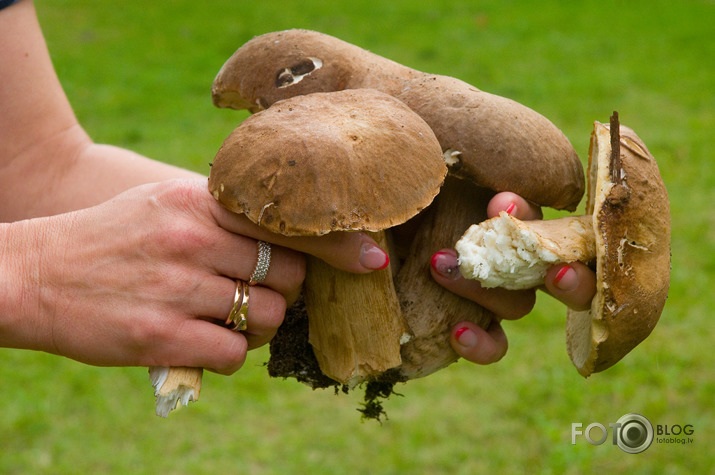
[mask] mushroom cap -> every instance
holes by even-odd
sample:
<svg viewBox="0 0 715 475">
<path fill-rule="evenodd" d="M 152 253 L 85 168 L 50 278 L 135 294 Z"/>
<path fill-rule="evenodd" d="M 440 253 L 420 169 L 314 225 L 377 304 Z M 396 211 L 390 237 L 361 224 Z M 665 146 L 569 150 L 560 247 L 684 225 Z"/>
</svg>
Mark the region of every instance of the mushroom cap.
<svg viewBox="0 0 715 475">
<path fill-rule="evenodd" d="M 667 298 L 670 270 L 670 219 L 667 193 L 655 160 L 639 137 L 629 128 L 620 125 L 618 142 L 620 150 L 616 157 L 612 157 L 610 126 L 596 122 L 592 134 L 589 156 L 589 194 L 587 200 L 587 213 L 592 215 L 595 232 L 597 257 L 597 293 L 592 302 L 590 310 L 580 311 L 569 310 L 567 322 L 567 345 L 569 354 L 578 371 L 584 376 L 606 369 L 616 363 L 648 336 L 657 323 Z"/>
<path fill-rule="evenodd" d="M 422 73 L 332 36 L 314 31 L 295 29 L 268 33 L 255 37 L 243 45 L 226 61 L 213 82 L 212 91 L 213 102 L 217 107 L 245 108 L 253 112 L 267 108 L 276 101 L 310 93 L 362 88 L 376 89 L 396 97 L 421 116 L 430 126 L 439 140 L 449 165 L 450 173 L 495 191 L 512 191 L 538 205 L 574 211 L 584 194 L 584 179 L 582 163 L 567 137 L 545 117 L 530 108 L 509 99 L 485 92 L 463 81 L 452 77 Z"/>
<path fill-rule="evenodd" d="M 483 91 L 461 80 L 446 76 L 425 74 L 405 82 L 405 86 L 396 96 L 426 120 L 439 139 L 448 162 L 450 174 L 469 180 L 478 185 L 496 191 L 511 191 L 540 206 L 547 206 L 557 209 L 575 210 L 584 195 L 584 179 L 583 166 L 575 150 L 565 134 L 543 115 L 513 100 Z"/>
<path fill-rule="evenodd" d="M 212 87 L 212 99 L 215 106 L 237 109 L 247 109 L 254 113 L 267 108 L 273 103 L 290 97 L 318 92 L 328 92 L 346 89 L 373 88 L 393 95 L 402 88 L 402 80 L 420 73 L 393 62 L 349 43 L 319 32 L 301 29 L 291 29 L 283 31 L 271 32 L 254 37 L 239 48 L 225 63 L 215 77 Z"/>
<path fill-rule="evenodd" d="M 429 205 L 438 192 L 447 172 L 439 144 L 431 129 L 419 116 L 397 99 L 375 90 L 361 89 L 299 96 L 277 102 L 269 108 L 245 119 L 226 139 L 216 155 L 209 177 L 209 189 L 219 202 L 233 212 L 244 213 L 255 223 L 271 231 L 285 235 L 321 235 L 334 231 L 378 231 L 403 223 Z"/>
</svg>

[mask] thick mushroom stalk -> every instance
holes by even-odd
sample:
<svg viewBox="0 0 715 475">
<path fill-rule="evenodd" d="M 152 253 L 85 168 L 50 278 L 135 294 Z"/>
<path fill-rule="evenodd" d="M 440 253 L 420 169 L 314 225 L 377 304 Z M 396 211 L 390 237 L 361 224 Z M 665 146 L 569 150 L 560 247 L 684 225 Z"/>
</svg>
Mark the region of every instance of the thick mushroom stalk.
<svg viewBox="0 0 715 475">
<path fill-rule="evenodd" d="M 616 363 L 648 336 L 658 321 L 667 296 L 670 267 L 670 230 L 668 197 L 654 158 L 632 130 L 619 125 L 615 112 L 610 127 L 595 122 L 589 156 L 589 193 L 585 215 L 545 221 L 522 222 L 506 213 L 469 228 L 457 244 L 462 275 L 478 280 L 486 287 L 503 287 L 513 289 L 533 288 L 542 284 L 548 267 L 555 264 L 581 261 L 594 266 L 597 278 L 597 292 L 588 311 L 568 311 L 567 330 L 567 346 L 572 362 L 583 376 L 606 369 Z"/>
<path fill-rule="evenodd" d="M 365 275 L 353 274 L 335 269 L 320 259 L 308 257 L 304 296 L 309 317 L 309 341 L 322 372 L 331 379 L 351 388 L 366 380 L 372 379 L 402 364 L 401 346 L 412 338 L 409 327 L 405 323 L 394 286 L 391 267 Z M 385 249 L 389 247 L 385 231 L 371 233 L 378 244 Z"/>
</svg>

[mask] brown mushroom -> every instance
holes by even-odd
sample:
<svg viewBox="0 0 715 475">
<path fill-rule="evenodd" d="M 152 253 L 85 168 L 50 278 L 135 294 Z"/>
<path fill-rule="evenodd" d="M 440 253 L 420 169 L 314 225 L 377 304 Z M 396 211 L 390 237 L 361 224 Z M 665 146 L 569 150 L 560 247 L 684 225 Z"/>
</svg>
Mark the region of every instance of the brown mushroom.
<svg viewBox="0 0 715 475">
<path fill-rule="evenodd" d="M 639 137 L 631 129 L 619 125 L 615 112 L 610 125 L 595 123 L 591 139 L 589 158 L 589 190 L 585 215 L 551 220 L 522 222 L 506 213 L 469 228 L 457 244 L 462 275 L 479 280 L 484 287 L 529 288 L 543 284 L 546 269 L 553 264 L 582 261 L 594 265 L 597 278 L 597 292 L 588 311 L 569 310 L 566 329 L 568 354 L 579 372 L 585 377 L 608 368 L 620 360 L 651 333 L 659 318 L 667 297 L 670 269 L 670 230 L 668 197 L 655 160 Z"/>
<path fill-rule="evenodd" d="M 447 172 L 439 144 L 431 129 L 419 116 L 395 98 L 370 88 L 326 93 L 316 93 L 283 100 L 245 120 L 226 140 L 216 155 L 209 179 L 209 189 L 220 203 L 231 211 L 244 214 L 254 222 L 270 231 L 288 236 L 317 236 L 336 231 L 370 231 L 381 246 L 389 247 L 383 231 L 403 223 L 428 206 L 437 194 Z M 309 257 L 304 293 L 310 324 L 310 341 L 323 373 L 339 383 L 351 386 L 401 365 L 401 344 L 410 337 L 399 307 L 390 267 L 362 276 L 339 271 L 316 258 Z"/>
<path fill-rule="evenodd" d="M 441 248 L 452 246 L 467 226 L 483 217 L 487 202 L 496 191 L 513 191 L 540 205 L 574 210 L 583 194 L 583 174 L 578 157 L 566 137 L 548 120 L 534 111 L 511 100 L 484 92 L 457 79 L 423 73 L 399 64 L 328 35 L 304 30 L 289 30 L 256 37 L 240 48 L 226 63 L 216 77 L 212 90 L 214 103 L 220 107 L 246 108 L 256 113 L 283 99 L 312 93 L 364 88 L 380 90 L 403 101 L 426 121 L 437 137 L 451 174 L 433 205 L 408 224 L 415 234 L 411 247 L 391 262 L 403 264 L 395 279 L 401 309 L 411 333 L 411 340 L 401 347 L 402 365 L 390 374 L 391 380 L 404 380 L 429 374 L 455 361 L 458 357 L 449 344 L 449 327 L 466 319 L 486 328 L 494 316 L 476 304 L 447 292 L 433 281 L 429 274 L 429 256 Z M 296 371 L 277 375 L 304 378 L 304 367 Z M 373 325 L 361 328 L 364 333 L 380 333 Z"/>
<path fill-rule="evenodd" d="M 401 338 L 401 365 L 389 372 L 389 381 L 404 380 L 427 375 L 458 359 L 449 342 L 449 328 L 460 321 L 468 320 L 486 328 L 494 316 L 478 305 L 449 293 L 430 278 L 429 257 L 439 249 L 452 246 L 470 224 L 485 217 L 486 203 L 496 191 L 513 191 L 542 206 L 574 210 L 583 194 L 584 182 L 580 161 L 568 140 L 550 121 L 534 111 L 511 100 L 484 92 L 456 78 L 422 73 L 330 36 L 306 30 L 289 30 L 256 37 L 240 48 L 225 64 L 215 79 L 212 90 L 214 104 L 220 107 L 246 108 L 253 112 L 264 110 L 280 100 L 312 93 L 371 88 L 396 97 L 420 115 L 436 135 L 450 174 L 432 206 L 404 226 L 391 229 L 405 234 L 405 226 L 415 235 L 410 246 L 392 253 L 393 273 L 400 306 L 387 308 L 373 319 L 378 321 L 390 312 L 403 313 L 411 339 Z M 349 336 L 356 341 L 369 340 L 382 333 L 373 322 L 356 330 L 362 334 Z M 363 379 L 380 379 L 379 372 L 362 368 L 362 375 L 338 379 L 351 385 Z M 350 319 L 357 307 L 351 303 L 327 313 Z M 344 341 L 338 345 L 333 344 L 324 360 L 341 361 L 339 346 L 354 347 Z M 305 378 L 303 366 L 296 371 L 274 375 Z M 359 293 L 351 291 L 356 304 L 365 300 Z M 310 306 L 327 309 L 327 303 L 313 301 Z M 392 281 L 379 284 L 391 294 Z M 347 282 L 356 276 L 342 275 L 338 281 Z M 315 329 L 309 341 L 316 347 Z M 284 324 L 278 336 L 289 332 Z M 326 292 L 314 292 L 314 296 L 325 297 Z M 309 272 L 306 280 L 309 285 L 313 274 Z M 310 268 L 322 265 L 316 259 Z M 311 291 L 306 290 L 306 298 L 311 301 Z"/>
<path fill-rule="evenodd" d="M 216 76 L 212 88 L 213 101 L 216 106 L 259 111 L 282 99 L 310 93 L 365 88 L 380 90 L 401 100 L 427 122 L 439 140 L 452 174 L 472 179 L 482 187 L 498 191 L 512 191 L 535 203 L 560 209 L 574 210 L 580 201 L 584 191 L 583 169 L 576 153 L 566 137 L 548 119 L 515 101 L 482 91 L 471 85 L 451 77 L 429 74 L 412 69 L 329 35 L 313 31 L 295 29 L 258 35 L 240 47 L 226 62 Z M 538 170 L 540 180 L 534 180 L 534 170 Z"/>
<path fill-rule="evenodd" d="M 430 278 L 429 257 L 441 248 L 451 247 L 472 222 L 485 218 L 486 203 L 496 191 L 513 191 L 540 205 L 574 210 L 583 194 L 584 180 L 581 164 L 568 139 L 548 120 L 534 111 L 511 100 L 484 92 L 456 78 L 422 73 L 325 34 L 303 30 L 289 30 L 258 36 L 239 48 L 218 73 L 212 89 L 214 104 L 220 107 L 244 108 L 257 112 L 282 99 L 316 92 L 363 88 L 377 89 L 398 98 L 419 114 L 430 126 L 438 138 L 451 175 L 428 210 L 409 224 L 415 238 L 405 255 L 400 255 L 402 266 L 395 280 L 401 308 L 412 334 L 411 340 L 402 346 L 402 365 L 391 378 L 405 380 L 429 374 L 458 359 L 449 342 L 449 327 L 465 319 L 486 327 L 494 316 L 479 306 L 446 291 Z"/>
<path fill-rule="evenodd" d="M 367 231 L 383 249 L 390 245 L 384 230 L 403 223 L 428 206 L 439 191 L 447 171 L 438 141 L 425 121 L 396 98 L 375 90 L 363 89 L 326 93 L 317 93 L 284 100 L 246 119 L 227 138 L 217 153 L 209 176 L 209 190 L 223 206 L 250 219 L 267 230 L 287 236 L 317 236 L 336 231 Z M 310 315 L 310 341 L 323 373 L 333 380 L 350 387 L 401 365 L 401 345 L 410 338 L 394 287 L 392 266 L 364 275 L 352 274 L 334 269 L 318 259 L 309 256 L 304 292 L 306 309 Z M 164 417 L 178 405 L 197 400 L 200 391 L 202 370 L 198 368 L 162 368 L 149 369 L 155 390 L 157 414 Z"/>
</svg>

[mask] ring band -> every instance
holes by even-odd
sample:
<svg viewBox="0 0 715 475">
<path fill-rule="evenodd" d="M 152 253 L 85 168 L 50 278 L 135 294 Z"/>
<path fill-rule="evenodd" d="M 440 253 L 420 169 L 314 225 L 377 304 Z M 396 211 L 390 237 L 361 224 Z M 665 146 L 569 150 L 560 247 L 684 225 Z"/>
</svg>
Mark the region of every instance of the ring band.
<svg viewBox="0 0 715 475">
<path fill-rule="evenodd" d="M 271 247 L 269 243 L 262 241 L 258 241 L 257 244 L 258 248 L 258 252 L 256 265 L 249 279 L 248 285 L 252 286 L 262 282 L 266 277 L 268 273 L 271 261 Z"/>
<path fill-rule="evenodd" d="M 247 317 L 249 301 L 249 288 L 246 282 L 239 280 L 237 283 L 233 306 L 225 323 L 226 326 L 230 329 L 237 332 L 243 331 L 247 329 Z"/>
</svg>

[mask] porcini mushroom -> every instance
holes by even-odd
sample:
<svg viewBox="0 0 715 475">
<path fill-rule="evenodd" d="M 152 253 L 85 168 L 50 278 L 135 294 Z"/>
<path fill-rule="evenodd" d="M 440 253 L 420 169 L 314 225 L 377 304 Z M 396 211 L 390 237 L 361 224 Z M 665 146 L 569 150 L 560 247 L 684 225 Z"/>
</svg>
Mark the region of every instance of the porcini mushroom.
<svg viewBox="0 0 715 475">
<path fill-rule="evenodd" d="M 608 368 L 620 360 L 651 333 L 659 318 L 667 297 L 670 269 L 670 229 L 668 196 L 655 160 L 639 137 L 630 128 L 620 126 L 616 112 L 609 125 L 595 123 L 591 138 L 589 157 L 589 189 L 585 215 L 544 221 L 521 221 L 505 213 L 470 228 L 457 243 L 461 271 L 465 277 L 479 280 L 486 287 L 499 286 L 514 289 L 531 288 L 542 284 L 548 267 L 558 263 L 580 261 L 594 265 L 597 278 L 597 292 L 588 311 L 568 310 L 566 330 L 568 355 L 579 372 L 585 377 Z"/>
<path fill-rule="evenodd" d="M 565 135 L 545 117 L 514 101 L 482 91 L 456 78 L 422 73 L 330 36 L 308 30 L 289 30 L 259 36 L 242 46 L 223 66 L 214 80 L 212 92 L 214 105 L 261 112 L 288 98 L 324 92 L 365 89 L 374 89 L 397 98 L 422 117 L 439 141 L 442 158 L 450 173 L 434 203 L 408 225 L 415 233 L 410 247 L 391 254 L 392 270 L 394 281 L 382 275 L 378 287 L 392 299 L 393 287 L 400 304 L 391 304 L 374 314 L 369 324 L 320 333 L 312 322 L 310 331 L 311 355 L 322 353 L 320 370 L 335 362 L 336 371 L 325 369 L 331 376 L 328 380 L 350 386 L 364 380 L 385 380 L 380 374 L 389 373 L 388 381 L 401 381 L 427 375 L 458 359 L 449 342 L 449 328 L 460 321 L 468 320 L 484 327 L 488 326 L 494 316 L 480 306 L 446 291 L 429 276 L 429 257 L 441 248 L 452 246 L 470 224 L 485 217 L 486 204 L 496 191 L 513 191 L 539 205 L 574 210 L 583 195 L 584 177 L 578 157 Z M 339 308 L 331 306 L 336 286 L 317 286 L 312 283 L 313 270 L 325 264 L 311 259 L 307 278 L 305 295 L 312 312 L 321 312 L 349 321 L 370 294 L 357 293 L 349 282 L 357 277 L 331 270 L 346 290 L 345 303 Z M 363 348 L 365 342 L 376 338 L 391 342 L 392 356 L 381 355 L 376 359 L 391 362 L 385 365 L 357 364 L 352 360 L 353 347 Z M 317 382 L 306 376 L 305 366 L 298 366 L 285 372 L 271 373 L 276 376 L 293 376 L 316 387 Z M 275 209 L 269 200 L 253 208 L 254 219 L 262 224 Z M 376 325 L 383 319 L 394 321 L 395 315 L 408 326 L 393 324 L 393 331 L 381 332 Z M 317 342 L 337 334 L 351 338 L 323 347 Z M 313 114 L 297 129 L 310 136 L 311 121 L 320 120 Z M 289 332 L 285 323 L 271 347 L 282 348 L 281 337 Z M 386 371 L 397 359 L 394 354 L 396 337 L 399 341 L 401 364 Z M 384 197 L 375 206 L 405 199 Z M 401 177 L 407 177 L 413 171 L 403 163 Z M 302 136 L 290 135 L 294 139 L 303 147 Z M 311 208 L 308 199 L 296 203 Z"/>
<path fill-rule="evenodd" d="M 404 261 L 395 280 L 401 308 L 413 336 L 402 348 L 403 365 L 389 375 L 396 381 L 428 375 L 458 359 L 449 342 L 449 327 L 465 319 L 486 327 L 494 316 L 480 306 L 446 291 L 432 280 L 429 273 L 429 258 L 436 251 L 451 246 L 474 220 L 484 218 L 487 201 L 498 191 L 513 191 L 542 206 L 574 210 L 583 195 L 584 179 L 581 164 L 568 139 L 545 117 L 514 101 L 482 91 L 458 79 L 420 72 L 328 35 L 308 30 L 289 30 L 256 36 L 236 51 L 217 74 L 212 89 L 214 105 L 260 112 L 281 99 L 317 92 L 364 88 L 377 89 L 400 99 L 427 122 L 437 137 L 451 175 L 428 210 L 420 216 L 421 225 L 417 225 L 411 247 L 400 259 Z M 300 378 L 304 370 L 299 368 L 293 375 Z"/>
<path fill-rule="evenodd" d="M 425 120 L 437 136 L 452 174 L 471 178 L 482 187 L 498 191 L 512 191 L 535 203 L 560 209 L 575 210 L 584 192 L 583 168 L 569 140 L 544 116 L 512 100 L 483 91 L 463 81 L 448 76 L 429 74 L 405 66 L 332 36 L 309 30 L 295 29 L 261 34 L 241 46 L 226 62 L 217 74 L 212 87 L 213 102 L 217 106 L 257 112 L 282 99 L 310 93 L 365 88 L 376 89 L 398 98 Z M 537 168 L 540 180 L 534 180 L 532 174 Z M 532 160 L 538 160 L 534 166 L 524 166 Z"/>
<path fill-rule="evenodd" d="M 245 120 L 226 140 L 216 155 L 209 178 L 209 189 L 220 203 L 231 211 L 242 213 L 264 229 L 287 236 L 318 236 L 337 231 L 370 231 L 380 246 L 389 247 L 384 231 L 413 217 L 430 204 L 439 191 L 447 171 L 439 144 L 431 129 L 419 116 L 395 98 L 370 88 L 299 96 L 281 101 Z M 401 365 L 401 344 L 411 336 L 403 319 L 395 291 L 390 267 L 361 276 L 338 271 L 316 258 L 309 257 L 304 292 L 310 325 L 310 341 L 323 373 L 335 381 L 351 387 Z"/>
</svg>

